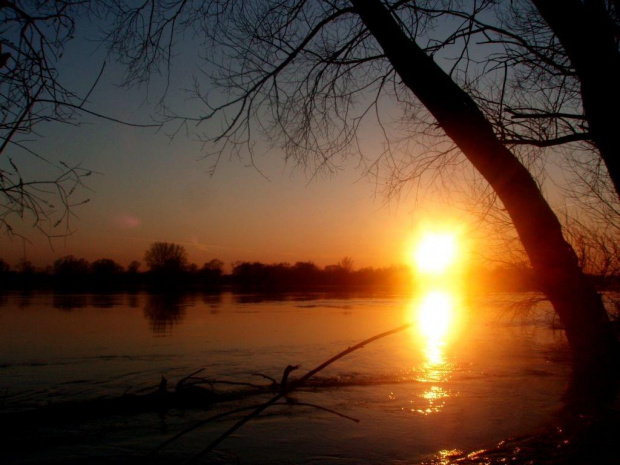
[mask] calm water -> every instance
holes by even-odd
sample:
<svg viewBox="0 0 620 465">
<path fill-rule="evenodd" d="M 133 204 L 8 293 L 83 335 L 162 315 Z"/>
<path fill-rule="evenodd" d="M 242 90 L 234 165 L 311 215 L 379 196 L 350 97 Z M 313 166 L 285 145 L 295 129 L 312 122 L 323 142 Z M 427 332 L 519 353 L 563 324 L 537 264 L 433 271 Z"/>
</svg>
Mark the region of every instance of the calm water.
<svg viewBox="0 0 620 465">
<path fill-rule="evenodd" d="M 412 328 L 371 344 L 337 362 L 320 374 L 319 386 L 293 394 L 298 402 L 316 404 L 359 419 L 359 424 L 308 406 L 275 406 L 240 430 L 203 463 L 324 463 L 401 464 L 428 461 L 450 450 L 472 451 L 553 423 L 570 370 L 564 333 L 557 330 L 548 304 L 539 304 L 526 313 L 516 311 L 514 303 L 524 296 L 504 295 L 476 299 L 438 293 L 417 296 L 296 294 L 273 297 L 237 294 L 165 296 L 142 294 L 95 295 L 11 294 L 0 296 L 0 390 L 3 394 L 2 413 L 18 412 L 77 399 L 115 396 L 158 385 L 163 375 L 172 384 L 194 371 L 205 368 L 201 376 L 219 380 L 265 382 L 252 373 L 261 373 L 279 379 L 287 364 L 300 364 L 299 376 L 343 349 L 372 336 L 411 321 Z M 178 431 L 214 413 L 263 399 L 218 404 L 210 410 L 171 411 L 96 418 L 82 423 L 63 422 L 55 426 L 33 426 L 5 432 L 0 450 L 0 463 L 121 463 L 124 459 L 141 457 Z M 159 457 L 173 464 L 189 458 L 233 423 L 226 420 L 197 429 L 160 453 Z"/>
</svg>

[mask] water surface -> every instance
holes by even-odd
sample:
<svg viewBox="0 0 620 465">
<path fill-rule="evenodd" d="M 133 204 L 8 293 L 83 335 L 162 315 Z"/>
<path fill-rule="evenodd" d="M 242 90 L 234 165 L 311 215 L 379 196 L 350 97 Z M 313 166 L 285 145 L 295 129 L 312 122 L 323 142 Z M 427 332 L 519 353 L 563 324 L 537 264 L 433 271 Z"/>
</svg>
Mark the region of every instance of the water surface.
<svg viewBox="0 0 620 465">
<path fill-rule="evenodd" d="M 339 361 L 321 373 L 315 386 L 292 395 L 297 402 L 315 404 L 361 420 L 356 423 L 315 408 L 292 405 L 276 406 L 231 437 L 207 461 L 253 463 L 419 463 L 451 450 L 471 450 L 492 445 L 505 438 L 532 432 L 552 422 L 567 383 L 569 364 L 565 334 L 557 329 L 550 306 L 540 303 L 526 313 L 516 311 L 514 303 L 524 296 L 504 294 L 480 299 L 449 296 L 449 304 L 437 296 L 293 294 L 272 296 L 225 293 L 216 295 L 155 295 L 151 294 L 77 295 L 9 293 L 0 298 L 0 389 L 4 394 L 2 413 L 27 411 L 74 400 L 113 397 L 157 386 L 164 375 L 170 385 L 201 368 L 201 376 L 219 380 L 265 382 L 256 372 L 278 379 L 287 365 L 300 365 L 300 375 L 342 350 L 376 334 L 412 322 L 412 328 L 373 343 Z M 128 463 L 144 455 L 176 432 L 211 414 L 258 401 L 262 398 L 220 404 L 208 410 L 174 411 L 105 416 L 78 423 L 68 422 L 5 431 L 6 444 L 0 452 L 1 463 Z M 230 420 L 207 425 L 182 438 L 157 456 L 173 463 L 190 457 L 232 424 Z"/>
</svg>

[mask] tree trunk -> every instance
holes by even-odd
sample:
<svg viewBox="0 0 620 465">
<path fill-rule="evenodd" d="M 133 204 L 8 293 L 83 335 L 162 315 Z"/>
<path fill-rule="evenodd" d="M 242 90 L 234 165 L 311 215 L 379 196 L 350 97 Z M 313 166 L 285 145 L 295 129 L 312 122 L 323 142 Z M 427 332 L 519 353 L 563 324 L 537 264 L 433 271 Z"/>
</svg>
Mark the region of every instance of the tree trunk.
<svg viewBox="0 0 620 465">
<path fill-rule="evenodd" d="M 518 159 L 496 137 L 491 126 L 473 100 L 412 40 L 405 34 L 386 8 L 379 0 L 350 0 L 357 14 L 380 45 L 402 80 L 437 120 L 442 128 L 495 190 L 508 212 L 530 259 L 537 280 L 552 303 L 562 322 L 573 354 L 576 393 L 590 393 L 590 399 L 611 400 L 616 392 L 617 341 L 600 297 L 579 267 L 576 255 L 563 236 L 560 223 L 543 196 L 531 175 Z"/>
<path fill-rule="evenodd" d="M 565 50 L 580 80 L 583 108 L 589 127 L 592 139 L 596 145 L 605 164 L 618 196 L 620 197 L 620 154 L 618 148 L 617 132 L 620 127 L 620 56 L 616 40 L 613 22 L 605 8 L 605 2 L 598 0 L 531 0 L 541 15 L 553 31 Z"/>
</svg>

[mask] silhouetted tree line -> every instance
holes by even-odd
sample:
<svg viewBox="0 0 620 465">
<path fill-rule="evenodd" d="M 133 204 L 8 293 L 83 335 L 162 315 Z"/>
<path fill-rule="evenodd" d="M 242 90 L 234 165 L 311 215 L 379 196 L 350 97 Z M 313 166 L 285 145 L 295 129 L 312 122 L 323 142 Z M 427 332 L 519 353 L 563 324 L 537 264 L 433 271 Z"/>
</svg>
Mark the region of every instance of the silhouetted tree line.
<svg viewBox="0 0 620 465">
<path fill-rule="evenodd" d="M 185 248 L 179 245 L 165 242 L 155 242 L 144 253 L 145 271 L 140 262 L 134 260 L 126 268 L 109 258 L 102 258 L 92 262 L 69 255 L 55 260 L 51 266 L 36 269 L 30 261 L 23 261 L 13 268 L 0 257 L 0 288 L 34 289 L 45 288 L 108 291 L 153 288 L 157 290 L 172 289 L 219 290 L 225 286 L 244 291 L 271 292 L 275 291 L 321 289 L 360 289 L 387 288 L 397 290 L 410 290 L 415 283 L 410 269 L 405 266 L 395 266 L 383 268 L 363 268 L 355 270 L 352 258 L 346 257 L 336 264 L 321 268 L 311 261 L 299 261 L 293 264 L 239 261 L 232 264 L 232 274 L 224 274 L 224 262 L 215 258 L 206 262 L 200 267 L 189 262 Z M 473 285 L 489 290 L 519 291 L 536 289 L 529 269 L 505 266 L 493 269 L 471 268 L 464 278 Z M 592 277 L 600 286 L 611 287 L 618 283 L 617 277 L 612 276 Z"/>
<path fill-rule="evenodd" d="M 219 288 L 223 283 L 223 262 L 217 259 L 213 259 L 203 264 L 201 268 L 194 264 L 188 264 L 186 249 L 179 245 L 162 242 L 156 242 L 147 249 L 144 256 L 147 270 L 141 272 L 141 263 L 134 259 L 126 268 L 112 259 L 106 258 L 99 259 L 92 262 L 69 255 L 55 260 L 51 266 L 36 268 L 28 261 L 22 261 L 13 269 L 0 257 L 0 288 L 62 288 L 82 290 L 122 290 L 153 286 L 169 288 L 173 287 L 192 288 Z"/>
<path fill-rule="evenodd" d="M 187 289 L 219 289 L 225 285 L 248 290 L 263 290 L 267 291 L 296 289 L 358 287 L 401 287 L 410 286 L 411 278 L 408 268 L 401 267 L 353 269 L 353 259 L 344 257 L 339 263 L 321 268 L 312 262 L 281 263 L 267 264 L 256 262 L 237 262 L 232 264 L 232 274 L 224 275 L 224 262 L 215 258 L 206 262 L 200 267 L 189 262 L 185 248 L 177 244 L 156 241 L 144 253 L 145 270 L 141 270 L 141 262 L 133 261 L 126 267 L 109 258 L 102 258 L 92 262 L 70 255 L 55 260 L 51 266 L 36 269 L 31 262 L 23 261 L 13 268 L 0 258 L 0 288 L 60 288 L 92 290 L 118 290 L 154 287 L 158 289 L 174 288 Z"/>
<path fill-rule="evenodd" d="M 351 259 L 347 257 L 337 264 L 320 268 L 312 262 L 305 262 L 299 261 L 292 265 L 288 263 L 282 263 L 266 264 L 258 262 L 238 262 L 233 264 L 231 279 L 232 284 L 243 289 L 264 290 L 295 289 L 322 288 L 376 287 L 405 288 L 410 287 L 412 280 L 408 267 L 368 268 L 353 270 Z"/>
</svg>

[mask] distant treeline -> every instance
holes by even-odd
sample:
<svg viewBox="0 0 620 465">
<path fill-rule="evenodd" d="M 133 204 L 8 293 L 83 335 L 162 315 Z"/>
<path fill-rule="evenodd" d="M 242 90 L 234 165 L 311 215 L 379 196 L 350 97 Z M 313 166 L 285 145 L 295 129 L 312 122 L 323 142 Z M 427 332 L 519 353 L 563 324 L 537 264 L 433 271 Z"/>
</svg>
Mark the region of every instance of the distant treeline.
<svg viewBox="0 0 620 465">
<path fill-rule="evenodd" d="M 215 258 L 199 266 L 188 262 L 186 250 L 180 245 L 162 242 L 151 244 L 144 255 L 145 270 L 140 262 L 132 261 L 126 268 L 111 259 L 103 258 L 92 262 L 70 255 L 57 259 L 52 265 L 42 268 L 34 267 L 29 261 L 23 261 L 13 268 L 0 258 L 0 289 L 35 289 L 58 288 L 77 290 L 114 291 L 139 289 L 166 290 L 164 289 L 217 291 L 227 287 L 247 291 L 286 291 L 290 290 L 363 289 L 379 288 L 400 291 L 408 291 L 415 287 L 415 278 L 410 268 L 405 266 L 354 269 L 353 259 L 346 257 L 339 262 L 322 268 L 309 261 L 299 261 L 293 264 L 286 263 L 236 262 L 232 264 L 232 273 L 224 274 L 224 262 Z M 507 266 L 492 269 L 472 268 L 462 277 L 470 288 L 485 290 L 513 291 L 536 290 L 536 285 L 528 268 Z M 617 287 L 618 279 L 592 277 L 600 287 Z"/>
<path fill-rule="evenodd" d="M 269 290 L 344 287 L 403 287 L 411 283 L 411 275 L 408 267 L 370 268 L 351 270 L 334 265 L 321 268 L 310 262 L 264 264 L 259 262 L 238 262 L 232 265 L 232 273 L 224 274 L 221 268 L 206 264 L 199 268 L 193 264 L 182 270 L 153 270 L 141 271 L 135 267 L 124 268 L 110 259 L 101 259 L 90 263 L 83 259 L 68 256 L 56 261 L 54 266 L 38 269 L 31 267 L 24 267 L 13 270 L 5 266 L 0 271 L 0 288 L 47 288 L 54 287 L 96 289 L 128 289 L 153 287 L 203 289 L 211 289 L 226 286 L 235 286 L 250 290 Z"/>
<path fill-rule="evenodd" d="M 311 262 L 282 263 L 266 264 L 258 262 L 236 262 L 232 264 L 232 273 L 224 274 L 224 262 L 218 259 L 212 259 L 200 266 L 188 262 L 185 247 L 175 244 L 160 242 L 151 245 L 144 254 L 145 271 L 139 261 L 132 261 L 126 268 L 112 259 L 104 258 L 91 262 L 70 255 L 57 259 L 52 265 L 42 268 L 34 267 L 31 262 L 23 261 L 13 268 L 0 258 L 0 288 L 63 288 L 93 290 L 119 290 L 148 288 L 215 289 L 232 286 L 250 290 L 279 290 L 321 288 L 378 287 L 398 288 L 410 286 L 412 278 L 408 267 L 368 268 L 354 270 L 352 260 L 346 257 L 336 264 L 322 268 Z"/>
</svg>

